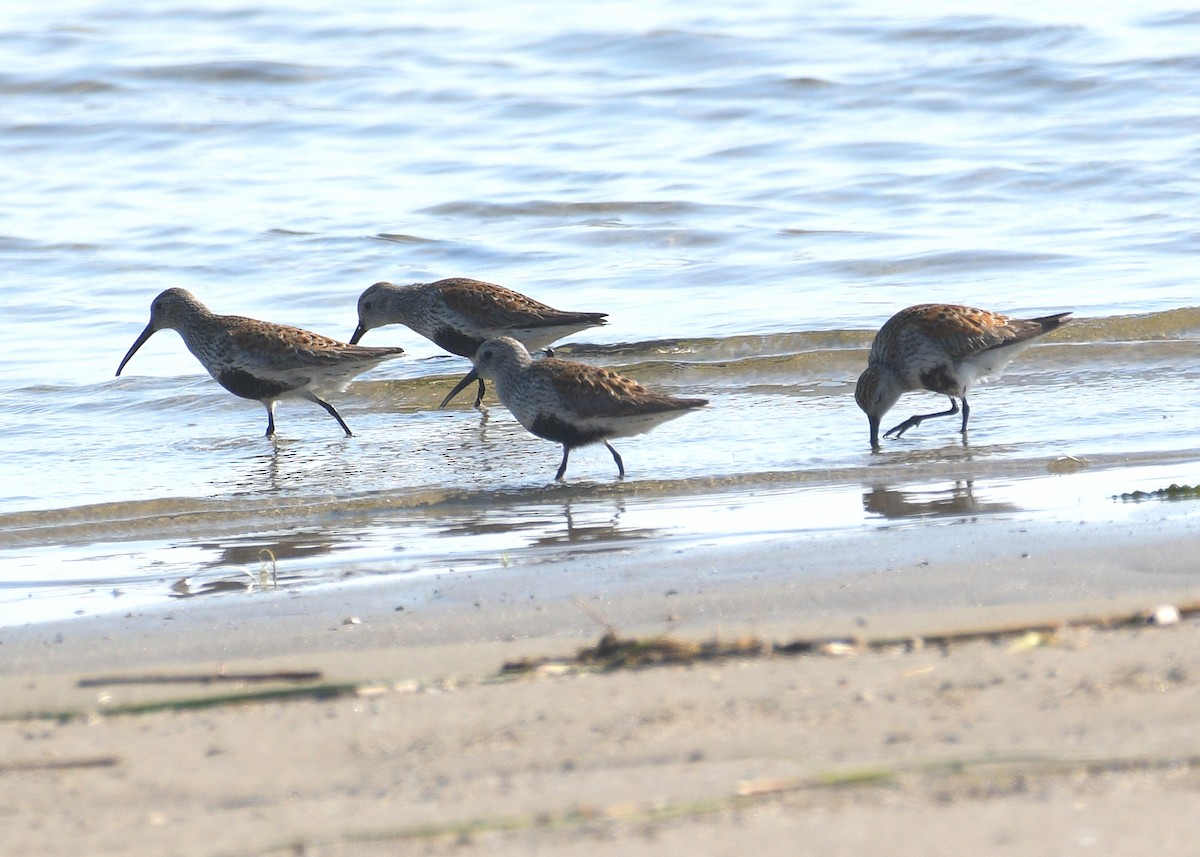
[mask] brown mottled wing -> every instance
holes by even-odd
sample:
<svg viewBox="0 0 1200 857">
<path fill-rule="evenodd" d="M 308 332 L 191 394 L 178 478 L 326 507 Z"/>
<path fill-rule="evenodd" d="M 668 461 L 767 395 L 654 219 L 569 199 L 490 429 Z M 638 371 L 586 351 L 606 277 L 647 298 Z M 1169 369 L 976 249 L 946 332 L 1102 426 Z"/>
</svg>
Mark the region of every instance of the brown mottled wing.
<svg viewBox="0 0 1200 857">
<path fill-rule="evenodd" d="M 537 361 L 531 368 L 545 375 L 565 406 L 569 406 L 576 416 L 583 419 L 626 416 L 684 409 L 705 404 L 705 400 L 678 398 L 652 391 L 637 382 L 604 368 L 560 359 L 548 358 Z"/>
<path fill-rule="evenodd" d="M 289 371 L 307 367 L 320 368 L 337 363 L 358 362 L 353 358 L 358 358 L 364 363 L 372 363 L 403 352 L 402 348 L 353 346 L 328 337 L 298 328 L 235 316 L 225 316 L 220 319 L 227 327 L 230 342 L 233 346 L 253 355 L 263 371 Z"/>
<path fill-rule="evenodd" d="M 943 304 L 930 304 L 911 307 L 898 313 L 885 327 L 895 325 L 895 331 L 889 339 L 897 338 L 901 331 L 919 329 L 922 336 L 931 340 L 954 361 L 985 351 L 1016 344 L 1045 333 L 1062 323 L 1061 319 L 1070 313 L 1033 320 L 1014 319 L 1004 315 L 971 307 Z"/>
<path fill-rule="evenodd" d="M 561 311 L 522 294 L 498 285 L 467 278 L 451 278 L 438 282 L 443 299 L 447 307 L 469 318 L 489 318 L 489 326 L 497 330 L 555 325 L 590 320 L 594 323 L 600 323 L 605 314 L 568 312 Z"/>
</svg>

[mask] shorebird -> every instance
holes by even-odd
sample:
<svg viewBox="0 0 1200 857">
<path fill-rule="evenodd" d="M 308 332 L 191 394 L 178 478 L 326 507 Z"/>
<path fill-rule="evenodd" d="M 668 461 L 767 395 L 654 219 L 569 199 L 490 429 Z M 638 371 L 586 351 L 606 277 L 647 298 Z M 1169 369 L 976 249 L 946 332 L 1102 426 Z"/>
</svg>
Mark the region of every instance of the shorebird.
<svg viewBox="0 0 1200 857">
<path fill-rule="evenodd" d="M 355 345 L 369 329 L 396 323 L 403 324 L 453 354 L 471 359 L 485 339 L 509 335 L 531 351 L 537 351 L 575 332 L 606 323 L 606 313 L 561 311 L 502 286 L 467 278 L 450 278 L 434 282 L 406 285 L 378 282 L 367 288 L 358 300 L 359 323 L 350 340 Z M 485 389 L 484 381 L 480 378 L 475 406 L 481 403 Z M 444 408 L 456 393 L 451 393 L 440 405 Z"/>
<path fill-rule="evenodd" d="M 875 337 L 870 351 L 867 368 L 858 379 L 854 398 L 869 418 L 871 447 L 878 450 L 880 420 L 904 392 L 922 389 L 948 396 L 952 407 L 945 411 L 911 417 L 885 432 L 883 437 L 898 436 L 929 418 L 958 414 L 960 398 L 962 414 L 961 432 L 965 435 L 970 411 L 966 396 L 972 384 L 999 372 L 1016 356 L 1039 337 L 1069 322 L 1070 311 L 1032 319 L 1015 319 L 981 309 L 947 304 L 926 304 L 903 309 L 886 322 Z"/>
<path fill-rule="evenodd" d="M 362 347 L 348 344 L 298 328 L 237 316 L 214 314 L 187 290 L 173 287 L 162 292 L 152 301 L 150 321 L 120 363 L 117 377 L 137 350 L 157 331 L 171 328 L 178 332 L 189 350 L 220 385 L 237 396 L 262 402 L 268 412 L 267 438 L 275 434 L 274 409 L 277 400 L 284 398 L 304 398 L 321 406 L 336 419 L 348 437 L 353 433 L 333 406 L 317 396 L 315 390 L 342 390 L 353 377 L 387 359 L 403 354 L 402 347 Z"/>
<path fill-rule="evenodd" d="M 674 397 L 653 391 L 608 369 L 552 357 L 534 360 L 524 345 L 508 336 L 485 340 L 472 358 L 474 367 L 451 392 L 452 397 L 479 378 L 493 381 L 501 403 L 510 410 L 521 425 L 535 435 L 563 445 L 563 458 L 554 479 L 563 480 L 571 449 L 602 441 L 612 455 L 622 479 L 625 475 L 623 460 L 607 439 L 640 434 L 708 403 L 706 399 Z"/>
</svg>

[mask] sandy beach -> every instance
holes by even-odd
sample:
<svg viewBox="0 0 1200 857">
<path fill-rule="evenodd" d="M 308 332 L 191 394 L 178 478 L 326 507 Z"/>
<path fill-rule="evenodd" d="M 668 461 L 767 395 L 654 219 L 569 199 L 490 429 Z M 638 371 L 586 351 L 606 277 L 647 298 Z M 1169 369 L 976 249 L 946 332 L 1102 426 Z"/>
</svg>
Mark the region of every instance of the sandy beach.
<svg viewBox="0 0 1200 857">
<path fill-rule="evenodd" d="M 4 721 L 0 731 L 0 850 L 9 854 L 123 854 L 688 853 L 977 854 L 1194 853 L 1200 822 L 1194 810 L 1200 775 L 1195 713 L 1200 702 L 1200 636 L 1190 520 L 1179 515 L 1114 526 L 990 521 L 681 551 L 666 545 L 475 575 L 445 575 L 336 588 L 181 601 L 165 608 L 7 629 L 0 633 Z M 1162 603 L 1183 609 L 1182 621 L 1160 626 L 1145 618 Z M 604 636 L 638 644 L 590 654 Z"/>
</svg>

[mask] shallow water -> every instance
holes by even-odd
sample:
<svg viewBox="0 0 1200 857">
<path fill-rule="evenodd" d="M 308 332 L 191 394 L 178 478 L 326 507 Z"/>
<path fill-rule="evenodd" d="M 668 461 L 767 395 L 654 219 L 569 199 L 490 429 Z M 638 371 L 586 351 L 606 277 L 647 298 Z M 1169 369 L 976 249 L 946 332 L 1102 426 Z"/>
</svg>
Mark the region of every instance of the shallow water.
<svg viewBox="0 0 1200 857">
<path fill-rule="evenodd" d="M 0 327 L 0 476 L 0 624 L 115 609 L 206 591 L 246 591 L 271 571 L 280 585 L 320 585 L 353 576 L 492 569 L 580 550 L 633 550 L 639 541 L 677 539 L 680 545 L 999 515 L 1118 514 L 1114 494 L 1200 480 L 1200 304 L 1195 295 L 1200 209 L 1200 15 L 1165 4 L 941 4 L 825 3 L 796 12 L 793 4 L 617 3 L 606 13 L 526 2 L 442 10 L 204 1 L 147 12 L 135 3 L 10 4 L 0 14 L 0 40 L 11 59 L 1 77 L 0 255 L 6 271 Z M 497 281 L 564 308 L 610 312 L 610 325 L 578 335 L 562 354 L 615 367 L 654 387 L 711 398 L 709 409 L 618 444 L 630 475 L 621 483 L 603 447 L 574 452 L 567 486 L 550 485 L 559 450 L 525 433 L 501 407 L 435 409 L 466 364 L 398 326 L 371 331 L 364 344 L 402 344 L 409 352 L 332 397 L 356 437 L 307 402 L 280 405 L 278 442 L 265 440 L 262 407 L 230 396 L 208 378 L 172 332 L 157 333 L 115 379 L 116 364 L 145 324 L 153 295 L 172 284 L 187 287 L 217 311 L 266 318 L 348 338 L 358 292 L 378 279 L 408 282 L 460 275 Z M 1073 309 L 1080 320 L 1023 355 L 1000 380 L 972 395 L 972 431 L 965 444 L 949 420 L 928 422 L 873 456 L 851 391 L 874 331 L 897 308 L 939 299 L 1025 315 Z M 936 396 L 910 394 L 889 417 L 941 408 Z"/>
</svg>

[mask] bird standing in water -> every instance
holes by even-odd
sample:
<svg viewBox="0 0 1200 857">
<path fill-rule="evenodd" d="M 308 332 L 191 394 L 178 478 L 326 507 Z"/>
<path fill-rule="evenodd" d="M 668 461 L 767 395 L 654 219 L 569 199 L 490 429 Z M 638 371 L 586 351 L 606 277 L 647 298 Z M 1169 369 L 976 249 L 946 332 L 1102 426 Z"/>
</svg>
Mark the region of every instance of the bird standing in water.
<svg viewBox="0 0 1200 857">
<path fill-rule="evenodd" d="M 611 453 L 621 477 L 625 476 L 623 460 L 607 439 L 644 433 L 663 423 L 707 404 L 705 399 L 675 397 L 653 391 L 608 369 L 552 357 L 534 360 L 523 345 L 509 336 L 486 340 L 473 357 L 474 367 L 452 392 L 451 397 L 480 377 L 493 381 L 500 401 L 529 432 L 562 445 L 564 456 L 554 479 L 563 480 L 571 449 L 602 442 Z"/>
<path fill-rule="evenodd" d="M 926 419 L 953 415 L 962 410 L 961 433 L 966 433 L 970 410 L 967 400 L 968 389 L 975 383 L 998 372 L 1038 338 L 1069 322 L 1070 311 L 1032 319 L 1016 319 L 984 310 L 949 304 L 924 304 L 903 309 L 886 322 L 875 337 L 868 358 L 868 366 L 858 379 L 855 395 L 857 404 L 868 415 L 871 447 L 878 450 L 880 421 L 884 413 L 893 407 L 904 392 L 923 389 L 948 396 L 951 406 L 947 411 L 912 416 L 884 433 L 884 437 L 899 437 Z"/>
<path fill-rule="evenodd" d="M 369 329 L 396 323 L 403 324 L 449 352 L 470 359 L 486 339 L 508 335 L 520 342 L 530 351 L 537 351 L 575 332 L 606 323 L 606 313 L 561 311 L 505 287 L 469 278 L 450 278 L 428 283 L 397 285 L 386 282 L 375 283 L 363 292 L 358 301 L 359 323 L 350 340 L 355 345 Z M 475 407 L 481 403 L 485 389 L 483 380 L 479 380 Z M 444 408 L 456 393 L 451 393 L 440 405 Z"/>
<path fill-rule="evenodd" d="M 326 389 L 340 390 L 362 372 L 403 353 L 400 347 L 367 348 L 348 344 L 298 328 L 238 316 L 216 315 L 185 289 L 175 287 L 161 292 L 151 304 L 151 320 L 121 361 L 116 373 L 119 377 L 127 362 L 156 331 L 173 328 L 180 334 L 189 350 L 220 385 L 238 397 L 256 400 L 263 404 L 268 412 L 267 438 L 275 434 L 274 409 L 277 399 L 302 398 L 321 406 L 336 420 L 348 437 L 353 434 L 335 408 L 316 394 Z"/>
</svg>

